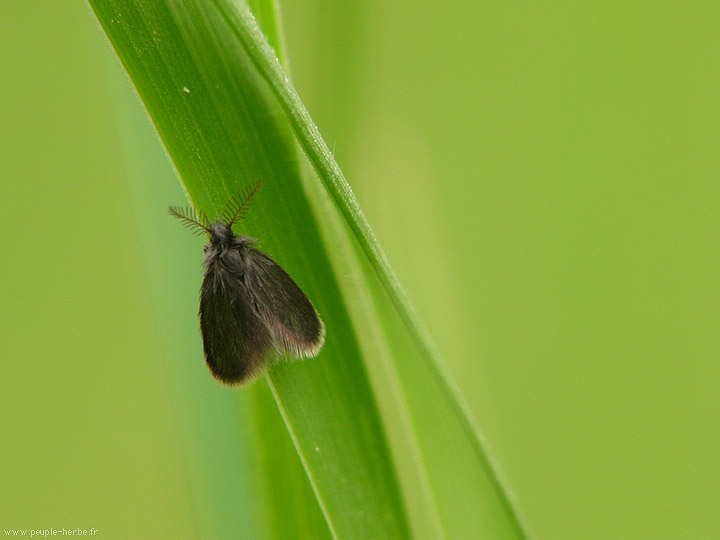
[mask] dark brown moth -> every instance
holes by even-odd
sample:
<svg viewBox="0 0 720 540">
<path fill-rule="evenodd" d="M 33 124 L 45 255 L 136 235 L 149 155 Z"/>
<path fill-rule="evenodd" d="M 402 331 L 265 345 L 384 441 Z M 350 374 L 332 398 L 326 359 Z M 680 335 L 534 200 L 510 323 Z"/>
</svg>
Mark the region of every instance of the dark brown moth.
<svg viewBox="0 0 720 540">
<path fill-rule="evenodd" d="M 220 382 L 230 385 L 241 385 L 253 380 L 265 372 L 276 353 L 297 358 L 312 357 L 318 354 L 324 343 L 325 327 L 313 305 L 300 288 L 271 257 L 255 248 L 256 239 L 233 233 L 232 226 L 245 215 L 250 201 L 258 192 L 262 184 L 257 184 L 229 202 L 224 213 L 212 223 L 203 212 L 198 214 L 191 208 L 170 207 L 170 213 L 196 234 L 208 234 L 210 242 L 204 249 L 203 263 L 205 270 L 200 296 L 199 317 L 206 361 L 212 375 Z"/>
</svg>

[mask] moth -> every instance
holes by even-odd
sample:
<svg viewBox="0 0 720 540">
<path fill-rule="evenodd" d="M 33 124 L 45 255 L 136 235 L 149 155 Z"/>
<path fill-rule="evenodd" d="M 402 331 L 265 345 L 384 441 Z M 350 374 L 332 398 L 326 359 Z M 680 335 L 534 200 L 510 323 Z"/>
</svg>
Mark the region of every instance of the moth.
<svg viewBox="0 0 720 540">
<path fill-rule="evenodd" d="M 220 382 L 229 385 L 242 385 L 254 380 L 265 372 L 277 354 L 299 358 L 316 356 L 324 344 L 325 327 L 316 309 L 300 288 L 271 257 L 255 248 L 256 239 L 234 233 L 232 228 L 246 213 L 250 202 L 263 185 L 258 184 L 247 189 L 239 196 L 230 200 L 221 216 L 211 223 L 206 214 L 196 212 L 190 207 L 169 207 L 170 214 L 178 219 L 195 234 L 207 234 L 210 243 L 204 247 L 203 265 L 205 269 L 200 295 L 199 318 L 206 362 L 212 375 Z"/>
</svg>

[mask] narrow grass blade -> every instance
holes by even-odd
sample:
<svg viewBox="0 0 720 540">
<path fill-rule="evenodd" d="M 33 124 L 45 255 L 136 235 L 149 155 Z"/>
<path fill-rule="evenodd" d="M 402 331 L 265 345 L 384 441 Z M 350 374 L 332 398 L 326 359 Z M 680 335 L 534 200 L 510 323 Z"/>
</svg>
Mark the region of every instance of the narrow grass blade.
<svg viewBox="0 0 720 540">
<path fill-rule="evenodd" d="M 268 84 L 287 117 L 299 142 L 356 239 L 366 258 L 386 292 L 414 345 L 420 365 L 401 360 L 397 362 L 398 369 L 412 365 L 412 369 L 399 369 L 410 406 L 416 413 L 421 409 L 428 415 L 420 422 L 415 423 L 435 488 L 448 493 L 445 509 L 450 510 L 453 494 L 442 488 L 447 478 L 446 471 L 436 469 L 442 465 L 436 458 L 447 453 L 446 465 L 457 471 L 476 498 L 462 501 L 471 508 L 477 508 L 478 519 L 468 521 L 476 526 L 465 531 L 472 535 L 476 529 L 497 532 L 495 523 L 510 538 L 526 538 L 527 534 L 498 471 L 485 446 L 466 405 L 456 388 L 431 338 L 416 314 L 358 204 L 347 181 L 297 93 L 250 11 L 244 3 L 227 0 L 212 0 L 222 12 L 251 59 Z M 436 438 L 443 433 L 449 436 L 450 445 L 444 449 L 435 447 Z M 457 452 L 462 453 L 466 459 L 452 461 L 452 455 Z M 446 426 L 445 430 L 434 428 L 436 419 Z M 427 392 L 417 396 L 416 388 L 422 388 Z M 498 519 L 480 517 L 485 512 Z M 464 463 L 470 464 L 470 469 L 463 473 Z M 426 408 L 428 403 L 434 403 L 434 407 Z"/>
<path fill-rule="evenodd" d="M 262 248 L 272 254 L 307 293 L 323 316 L 329 332 L 325 347 L 319 358 L 278 365 L 268 378 L 333 533 L 337 538 L 405 538 L 409 537 L 404 510 L 382 428 L 353 329 L 300 182 L 293 136 L 269 91 L 227 21 L 214 3 L 194 1 L 164 1 L 90 0 L 93 9 L 139 93 L 195 207 L 213 217 L 219 215 L 228 199 L 248 185 L 264 179 L 265 189 L 243 224 L 244 232 L 262 239 Z"/>
</svg>

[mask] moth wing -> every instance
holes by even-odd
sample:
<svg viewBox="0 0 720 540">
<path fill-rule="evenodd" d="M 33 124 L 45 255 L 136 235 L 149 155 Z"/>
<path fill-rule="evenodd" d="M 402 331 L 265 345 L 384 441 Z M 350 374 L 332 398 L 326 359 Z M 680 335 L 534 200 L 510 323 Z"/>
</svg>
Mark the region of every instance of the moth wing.
<svg viewBox="0 0 720 540">
<path fill-rule="evenodd" d="M 230 385 L 238 385 L 252 381 L 263 372 L 268 362 L 267 355 L 272 344 L 272 338 L 265 324 L 258 317 L 252 307 L 252 299 L 242 281 L 217 264 L 208 269 L 202 284 L 199 316 L 206 362 L 213 376 L 221 382 Z"/>
<path fill-rule="evenodd" d="M 300 288 L 280 266 L 269 256 L 253 248 L 248 248 L 248 265 L 245 277 L 248 289 L 255 300 L 255 309 L 272 334 L 274 344 L 280 352 L 297 357 L 311 357 L 317 355 L 324 343 L 325 327 L 312 303 Z"/>
</svg>

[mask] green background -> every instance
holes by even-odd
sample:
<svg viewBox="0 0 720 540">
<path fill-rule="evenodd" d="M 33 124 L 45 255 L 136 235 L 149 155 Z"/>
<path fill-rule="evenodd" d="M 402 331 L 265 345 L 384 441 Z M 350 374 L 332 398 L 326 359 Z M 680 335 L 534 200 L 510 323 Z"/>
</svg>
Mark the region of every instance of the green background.
<svg viewBox="0 0 720 540">
<path fill-rule="evenodd" d="M 338 159 L 419 313 L 430 327 L 537 539 L 720 538 L 720 401 L 719 187 L 720 8 L 709 3 L 548 2 L 523 6 L 489 2 L 335 2 L 286 0 L 282 4 L 291 72 L 300 93 Z M 248 393 L 223 390 L 210 379 L 203 364 L 196 318 L 201 240 L 190 237 L 166 216 L 166 205 L 184 203 L 184 195 L 130 87 L 84 4 L 4 2 L 0 11 L 0 236 L 5 253 L 0 262 L 0 378 L 0 527 L 5 528 L 97 528 L 104 538 L 226 538 L 263 531 L 252 505 L 256 492 L 254 439 L 242 419 L 254 407 Z"/>
</svg>

